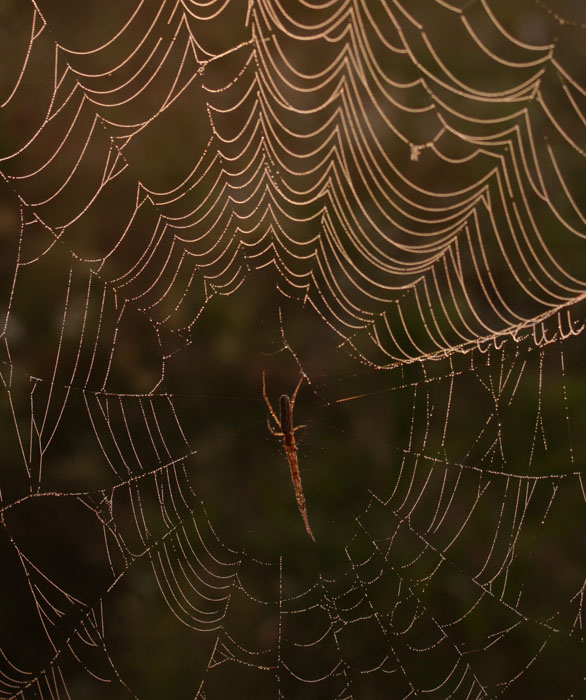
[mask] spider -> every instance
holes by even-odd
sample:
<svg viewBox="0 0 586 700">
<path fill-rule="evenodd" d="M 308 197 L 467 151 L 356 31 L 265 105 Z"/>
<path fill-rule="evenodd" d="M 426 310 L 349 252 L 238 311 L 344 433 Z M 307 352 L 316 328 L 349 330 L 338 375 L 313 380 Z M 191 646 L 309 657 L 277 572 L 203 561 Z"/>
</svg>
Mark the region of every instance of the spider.
<svg viewBox="0 0 586 700">
<path fill-rule="evenodd" d="M 265 373 L 263 369 L 262 378 L 262 385 L 263 397 L 278 431 L 273 428 L 267 416 L 267 425 L 270 433 L 276 437 L 282 438 L 283 444 L 289 467 L 297 504 L 307 532 L 315 543 L 315 539 L 308 521 L 307 511 L 298 464 L 296 443 L 294 433 L 306 425 L 293 426 L 293 410 L 296 397 L 305 375 L 301 376 L 291 397 L 286 394 L 280 396 L 280 421 L 268 398 L 266 389 Z"/>
</svg>

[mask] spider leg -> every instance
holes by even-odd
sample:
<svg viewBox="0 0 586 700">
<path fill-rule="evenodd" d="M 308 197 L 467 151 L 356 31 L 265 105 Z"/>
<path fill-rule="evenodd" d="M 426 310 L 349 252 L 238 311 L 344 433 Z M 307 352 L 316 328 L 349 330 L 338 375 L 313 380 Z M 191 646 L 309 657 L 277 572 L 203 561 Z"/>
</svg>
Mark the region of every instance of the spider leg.
<svg viewBox="0 0 586 700">
<path fill-rule="evenodd" d="M 300 387 L 305 377 L 305 375 L 301 374 L 300 378 L 294 391 L 291 398 L 290 405 L 291 417 L 293 414 L 293 410 L 296 397 Z"/>
<path fill-rule="evenodd" d="M 283 437 L 285 433 L 279 432 L 274 430 L 270 423 L 270 422 L 267 416 L 267 426 L 269 431 L 273 436 L 278 437 Z"/>
<path fill-rule="evenodd" d="M 303 428 L 307 428 L 308 427 L 306 424 L 302 424 L 302 425 L 295 426 L 292 431 L 293 433 L 298 430 Z"/>
<path fill-rule="evenodd" d="M 262 383 L 263 397 L 272 417 L 275 422 L 276 426 L 281 427 L 280 422 L 271 404 L 266 391 L 265 372 L 263 369 L 262 376 Z M 269 428 L 274 435 L 273 429 L 272 431 L 269 424 Z"/>
</svg>

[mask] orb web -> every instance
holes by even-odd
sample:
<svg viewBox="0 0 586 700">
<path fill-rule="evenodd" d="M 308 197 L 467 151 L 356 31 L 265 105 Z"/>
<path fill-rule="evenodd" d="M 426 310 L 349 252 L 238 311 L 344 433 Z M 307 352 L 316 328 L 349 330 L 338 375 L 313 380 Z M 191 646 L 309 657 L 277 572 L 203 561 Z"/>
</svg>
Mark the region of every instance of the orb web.
<svg viewBox="0 0 586 700">
<path fill-rule="evenodd" d="M 189 698 L 578 698 L 584 694 L 584 433 L 582 429 L 586 223 L 583 190 L 585 143 L 584 9 L 574 2 L 471 0 L 368 1 L 186 0 L 71 4 L 30 1 L 0 7 L 3 67 L 0 77 L 1 391 L 3 466 L 0 475 L 2 583 L 0 698 L 184 697 Z M 281 445 L 268 432 L 260 379 L 264 370 L 273 404 L 305 377 L 294 409 L 303 485 L 315 543 L 305 533 Z"/>
</svg>

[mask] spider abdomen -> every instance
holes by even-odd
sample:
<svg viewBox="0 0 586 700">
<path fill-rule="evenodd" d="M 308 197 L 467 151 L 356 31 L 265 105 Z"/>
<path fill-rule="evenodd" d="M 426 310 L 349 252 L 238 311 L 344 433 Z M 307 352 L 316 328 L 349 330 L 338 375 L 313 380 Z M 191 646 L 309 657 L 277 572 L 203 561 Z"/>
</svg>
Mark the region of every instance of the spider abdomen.
<svg viewBox="0 0 586 700">
<path fill-rule="evenodd" d="M 290 399 L 288 395 L 284 394 L 280 396 L 280 416 L 281 430 L 285 437 L 285 443 L 289 445 L 287 438 L 292 436 L 292 428 L 291 405 Z"/>
</svg>

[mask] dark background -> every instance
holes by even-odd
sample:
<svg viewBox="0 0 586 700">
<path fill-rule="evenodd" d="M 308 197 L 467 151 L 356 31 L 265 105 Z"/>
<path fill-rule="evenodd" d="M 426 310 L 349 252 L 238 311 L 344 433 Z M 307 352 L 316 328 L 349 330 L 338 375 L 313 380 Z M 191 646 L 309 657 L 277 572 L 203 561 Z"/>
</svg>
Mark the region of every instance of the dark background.
<svg viewBox="0 0 586 700">
<path fill-rule="evenodd" d="M 326 5 L 229 2 L 225 4 L 14 2 L 0 2 L 0 247 L 2 456 L 0 470 L 0 698 L 391 698 L 416 693 L 436 698 L 584 698 L 584 372 L 584 10 L 579 2 L 355 3 Z M 305 376 L 295 407 L 301 474 L 315 545 L 304 531 L 282 446 L 268 431 L 260 381 L 264 369 L 273 406 Z"/>
</svg>

